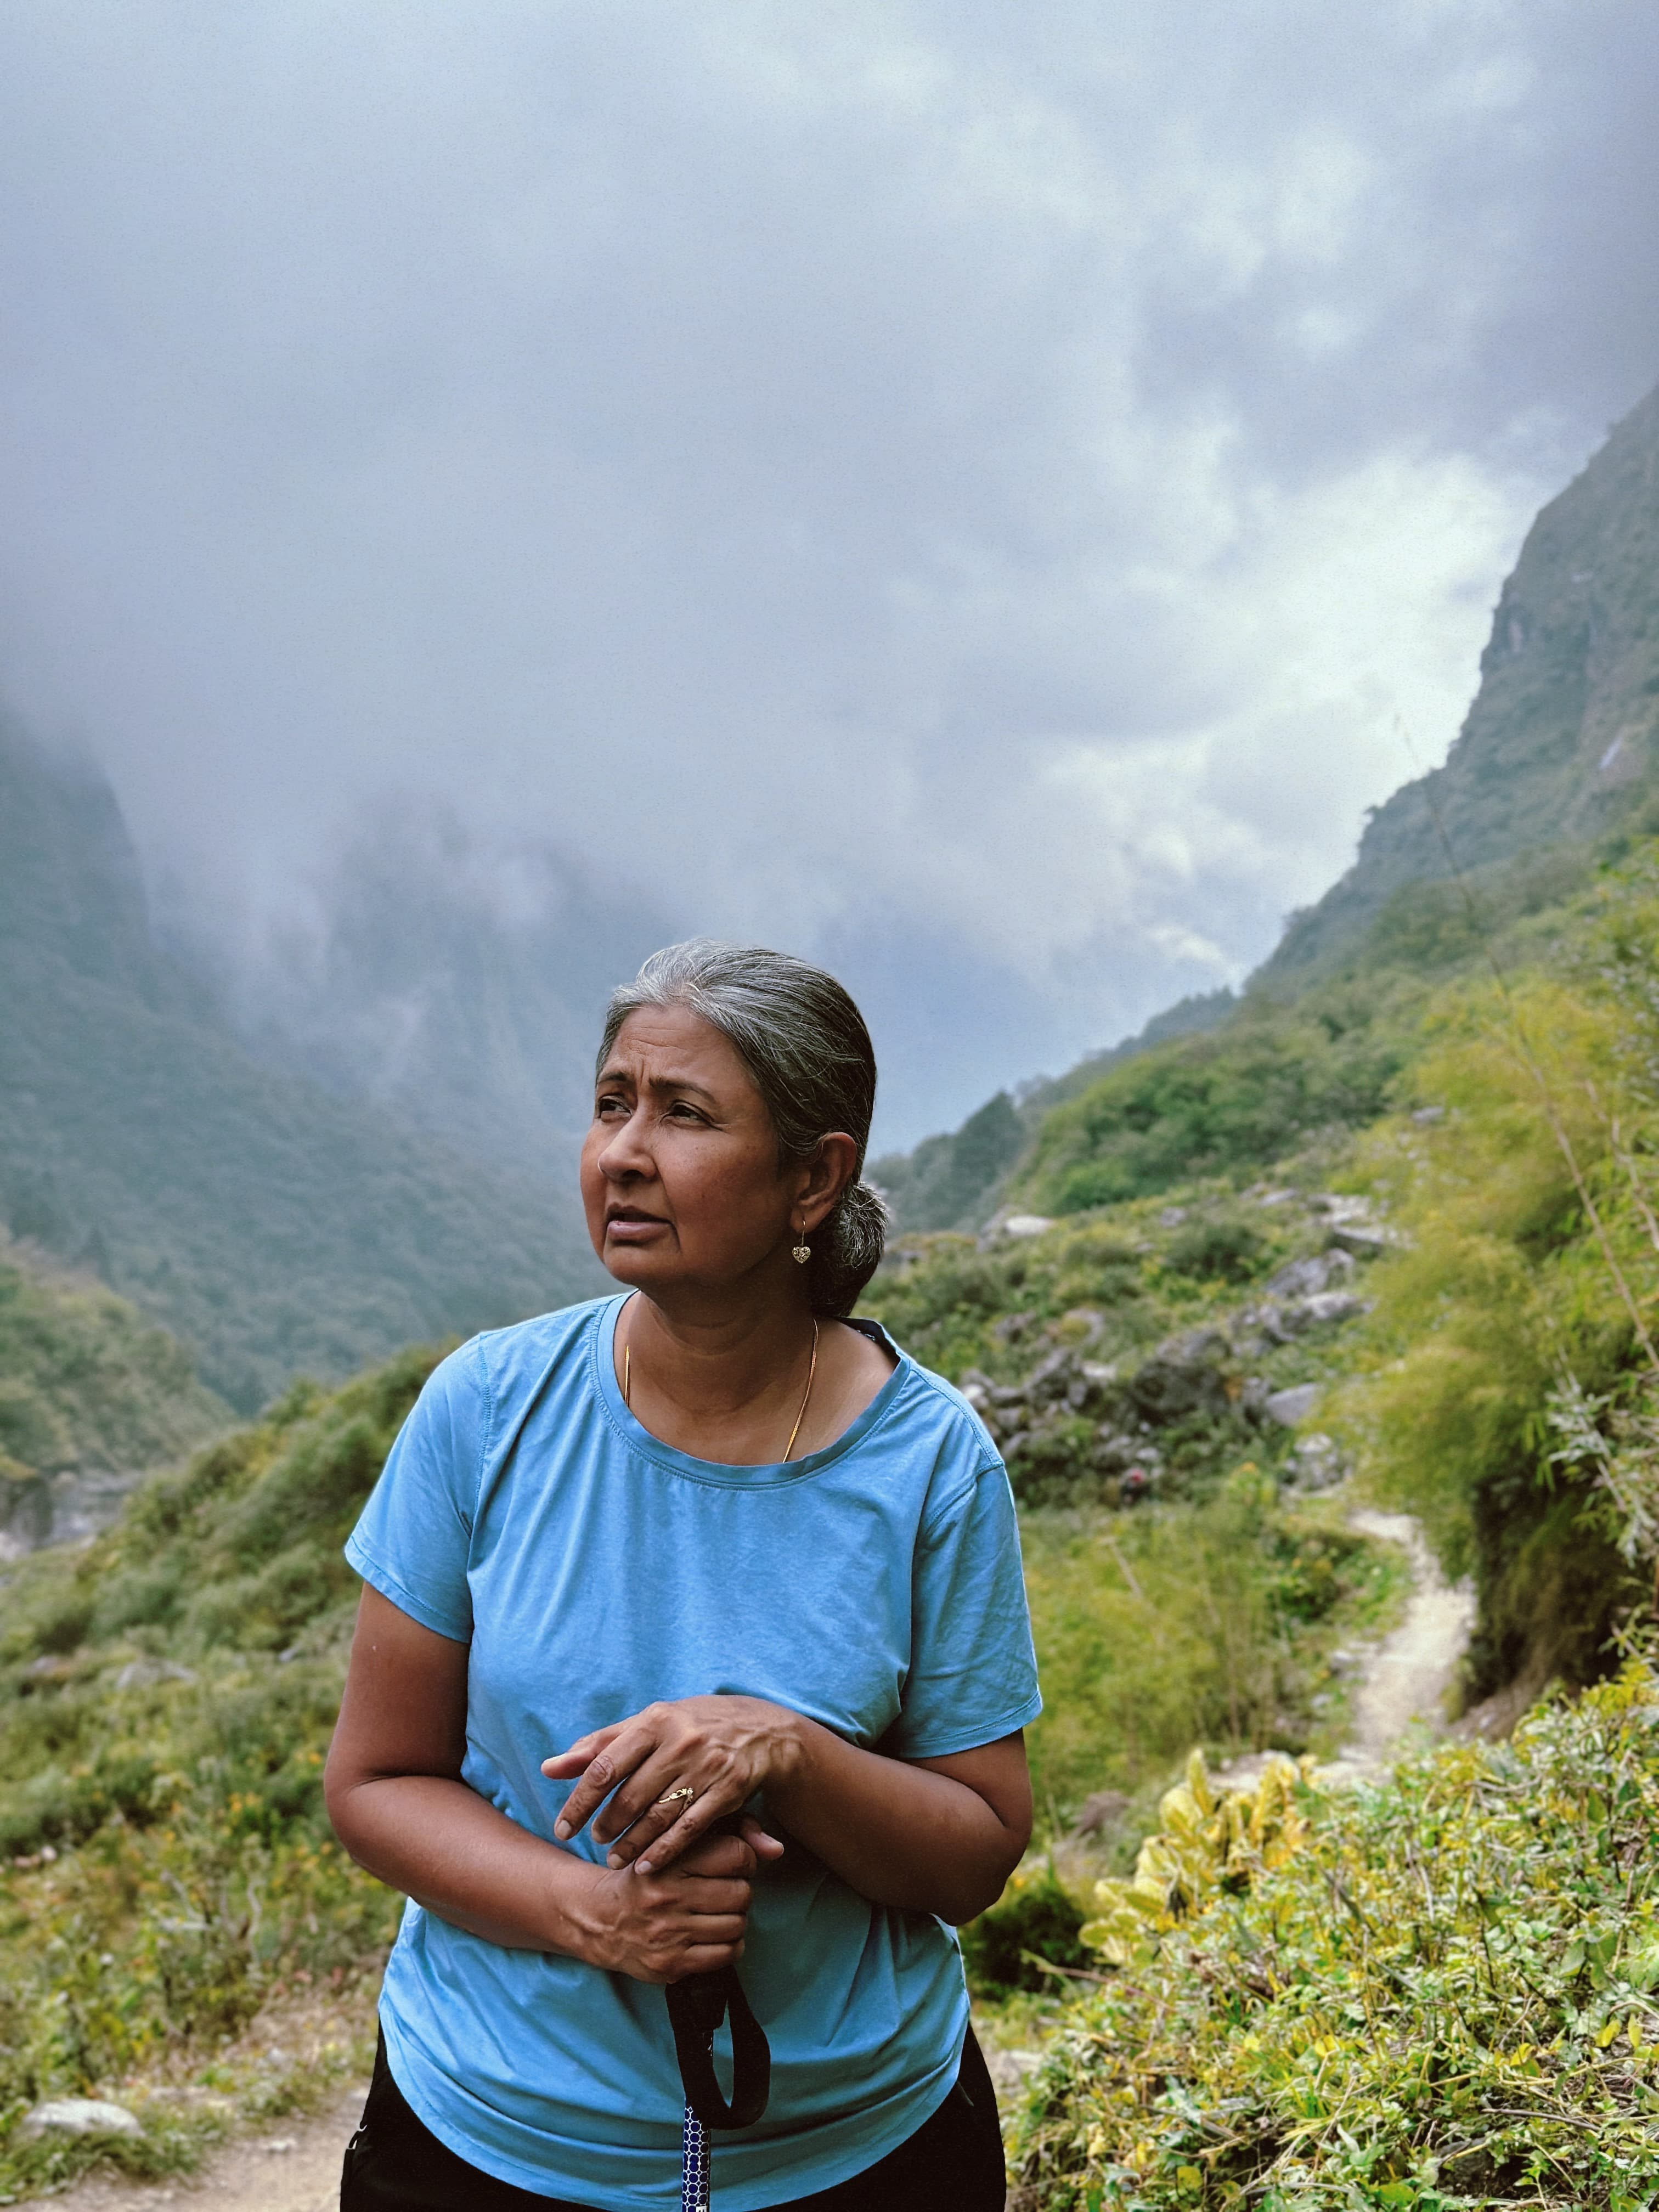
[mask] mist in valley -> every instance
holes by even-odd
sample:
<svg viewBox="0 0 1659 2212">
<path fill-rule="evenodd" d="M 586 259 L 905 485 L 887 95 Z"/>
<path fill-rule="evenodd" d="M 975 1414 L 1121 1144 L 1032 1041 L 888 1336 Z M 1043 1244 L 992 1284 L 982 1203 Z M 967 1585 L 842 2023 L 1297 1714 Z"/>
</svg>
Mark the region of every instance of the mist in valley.
<svg viewBox="0 0 1659 2212">
<path fill-rule="evenodd" d="M 679 13 L 653 5 L 207 16 L 141 5 L 9 9 L 0 27 L 0 176 L 12 214 L 0 252 L 8 337 L 0 356 L 0 685 L 37 738 L 83 744 L 112 781 L 162 933 L 255 1051 L 484 1152 L 532 1155 L 569 1128 L 603 991 L 654 941 L 696 930 L 781 943 L 835 964 L 870 1012 L 884 1071 L 877 1146 L 906 1146 L 1038 1072 L 1059 1073 L 1183 996 L 1237 983 L 1347 861 L 1364 810 L 1446 750 L 1470 697 L 1491 605 L 1530 516 L 1653 380 L 1659 356 L 1649 10 L 1291 7 L 1262 21 L 1188 1 L 1152 16 L 1083 8 Z"/>
</svg>

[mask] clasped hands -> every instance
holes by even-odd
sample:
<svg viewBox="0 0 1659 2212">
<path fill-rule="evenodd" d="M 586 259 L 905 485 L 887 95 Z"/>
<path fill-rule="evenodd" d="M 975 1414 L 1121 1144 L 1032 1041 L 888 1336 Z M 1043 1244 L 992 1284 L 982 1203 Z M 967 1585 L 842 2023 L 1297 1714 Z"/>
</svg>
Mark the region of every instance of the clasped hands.
<svg viewBox="0 0 1659 2212">
<path fill-rule="evenodd" d="M 555 1824 L 555 1838 L 567 1843 L 591 1820 L 595 1840 L 608 1846 L 605 1880 L 596 1896 L 595 1962 L 647 1981 L 662 1983 L 729 1963 L 739 1955 L 750 1893 L 747 1878 L 759 1861 L 777 1859 L 785 1846 L 741 1809 L 757 1790 L 782 1783 L 800 1763 L 800 1717 L 763 1699 L 710 1695 L 653 1705 L 630 1717 L 590 1733 L 541 1765 L 544 1777 L 576 1782 Z"/>
</svg>

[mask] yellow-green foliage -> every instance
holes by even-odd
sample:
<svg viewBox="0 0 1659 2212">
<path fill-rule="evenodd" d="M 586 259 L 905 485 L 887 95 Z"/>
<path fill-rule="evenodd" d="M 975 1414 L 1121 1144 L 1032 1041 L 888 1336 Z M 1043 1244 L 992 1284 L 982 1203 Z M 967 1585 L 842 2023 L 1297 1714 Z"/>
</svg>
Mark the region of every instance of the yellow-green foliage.
<svg viewBox="0 0 1659 2212">
<path fill-rule="evenodd" d="M 1306 1838 L 1309 1826 L 1297 1803 L 1297 1787 L 1312 1772 L 1312 1760 L 1272 1759 L 1252 1788 L 1215 1790 L 1200 1747 L 1189 1753 L 1183 1782 L 1164 1793 L 1158 1804 L 1159 1832 L 1142 1842 L 1132 1876 L 1102 1878 L 1093 1887 L 1095 1917 L 1081 1926 L 1079 1940 L 1117 1968 L 1149 1962 L 1159 1939 L 1183 1918 L 1206 1905 L 1221 1888 L 1239 1889 L 1285 1862 Z"/>
<path fill-rule="evenodd" d="M 85 1548 L 34 1555 L 13 1571 L 0 1638 L 0 2191 L 56 2179 L 108 2146 L 23 2142 L 15 2123 L 36 2099 L 119 2087 L 141 2106 L 163 2080 L 197 2080 L 267 1998 L 299 1982 L 377 1972 L 397 1900 L 349 1866 L 330 1834 L 321 1801 L 321 1765 L 337 1713 L 357 1586 L 338 1549 L 434 1356 L 413 1351 L 331 1395 L 300 1384 L 260 1422 L 222 1438 L 134 1494 L 120 1522 Z M 143 2139 L 118 2154 L 146 2171 L 176 2161 L 189 2147 L 157 2104 Z"/>
<path fill-rule="evenodd" d="M 1659 1681 L 1648 1662 L 1631 1662 L 1616 1681 L 1534 1713 L 1508 1747 L 1451 1745 L 1405 1764 L 1384 1788 L 1304 1796 L 1310 1833 L 1277 1868 L 1270 1849 L 1243 1856 L 1185 1917 L 1155 1909 L 1136 1960 L 1068 2010 L 1021 2122 L 1017 2154 L 1030 2205 L 1052 2212 L 1207 2212 L 1247 2205 L 1271 2212 L 1358 2212 L 1360 2207 L 1443 2208 L 1501 2202 L 1632 2212 L 1652 2203 L 1659 2154 Z"/>
<path fill-rule="evenodd" d="M 1389 1123 L 1361 1146 L 1360 1170 L 1389 1196 L 1407 1246 L 1372 1276 L 1378 1298 L 1365 1373 L 1341 1401 L 1352 1431 L 1364 1443 L 1373 1486 L 1421 1515 L 1450 1570 L 1474 1567 L 1483 1604 L 1471 1686 L 1479 1692 L 1520 1674 L 1587 1680 L 1598 1670 L 1609 1625 L 1636 1593 L 1609 1517 L 1592 1494 L 1594 1474 L 1562 1456 L 1548 1414 L 1562 1390 L 1627 1409 L 1650 1399 L 1659 1372 L 1641 1345 L 1635 1316 L 1659 1317 L 1659 1240 L 1653 1215 L 1659 1108 L 1651 1086 L 1653 941 L 1659 909 L 1639 878 L 1608 887 L 1596 964 L 1577 977 L 1463 993 L 1437 1010 L 1431 1046 L 1413 1077 L 1419 1092 L 1446 1109 L 1439 1124 Z"/>
</svg>

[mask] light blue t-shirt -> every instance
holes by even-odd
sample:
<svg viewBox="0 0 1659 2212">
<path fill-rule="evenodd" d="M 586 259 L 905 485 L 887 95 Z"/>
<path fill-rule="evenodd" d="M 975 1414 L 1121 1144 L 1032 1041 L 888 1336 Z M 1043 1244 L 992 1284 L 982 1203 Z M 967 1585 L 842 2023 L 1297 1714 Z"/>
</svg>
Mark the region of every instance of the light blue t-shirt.
<svg viewBox="0 0 1659 2212">
<path fill-rule="evenodd" d="M 541 1759 L 654 1700 L 723 1692 L 765 1698 L 811 1717 L 854 1744 L 908 1758 L 942 1757 L 1009 1735 L 1040 1711 L 1011 1490 L 988 1435 L 961 1396 L 906 1356 L 854 1425 L 830 1448 L 784 1466 L 734 1467 L 697 1461 L 653 1438 L 623 1405 L 612 1363 L 617 1296 L 475 1339 L 438 1366 L 401 1431 L 346 1550 L 352 1566 L 404 1613 L 470 1649 L 465 1781 L 519 1825 L 546 1840 L 571 1784 L 543 1778 Z M 386 1973 L 380 2011 L 392 2073 L 409 2103 L 434 2134 L 477 2166 L 527 2190 L 593 2206 L 665 2212 L 678 2204 L 682 2093 L 662 1990 L 565 1957 L 496 1947 L 410 1903 Z M 755 2128 L 714 2138 L 719 2201 L 736 2212 L 810 2195 L 875 2163 L 927 2120 L 955 2081 L 969 2008 L 955 1935 L 937 1917 L 870 1904 L 792 1838 L 783 1860 L 758 1871 L 740 1977 L 772 2048 L 771 2100 Z M 589 1828 L 564 1847 L 602 1862 Z"/>
</svg>

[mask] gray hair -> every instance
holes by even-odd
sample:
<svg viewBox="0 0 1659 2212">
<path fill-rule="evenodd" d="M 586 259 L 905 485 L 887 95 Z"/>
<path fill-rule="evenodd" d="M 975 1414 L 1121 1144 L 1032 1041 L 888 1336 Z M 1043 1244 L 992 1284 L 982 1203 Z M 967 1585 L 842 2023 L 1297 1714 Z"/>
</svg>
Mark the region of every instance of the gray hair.
<svg viewBox="0 0 1659 2212">
<path fill-rule="evenodd" d="M 877 1066 L 866 1026 L 850 995 L 833 976 L 805 962 L 764 948 L 732 945 L 700 938 L 666 947 L 647 958 L 632 983 L 617 987 L 610 999 L 598 1063 L 602 1070 L 625 1018 L 640 1007 L 684 1006 L 722 1033 L 736 1048 L 757 1086 L 776 1133 L 781 1158 L 787 1164 L 809 1159 L 825 1134 L 844 1131 L 857 1146 L 854 1178 L 813 1235 L 805 1279 L 814 1310 L 834 1316 L 848 1316 L 882 1259 L 888 1216 L 880 1194 L 860 1180 L 875 1099 Z"/>
</svg>

